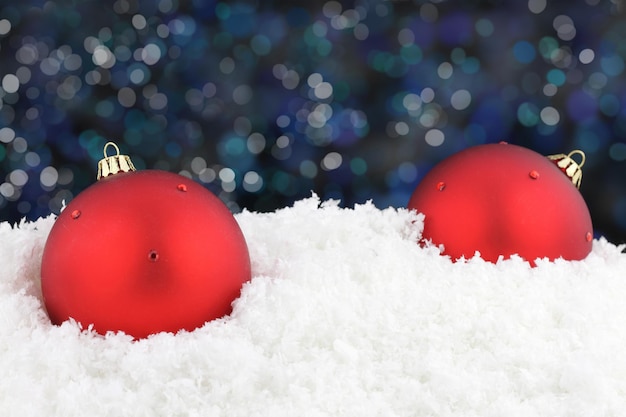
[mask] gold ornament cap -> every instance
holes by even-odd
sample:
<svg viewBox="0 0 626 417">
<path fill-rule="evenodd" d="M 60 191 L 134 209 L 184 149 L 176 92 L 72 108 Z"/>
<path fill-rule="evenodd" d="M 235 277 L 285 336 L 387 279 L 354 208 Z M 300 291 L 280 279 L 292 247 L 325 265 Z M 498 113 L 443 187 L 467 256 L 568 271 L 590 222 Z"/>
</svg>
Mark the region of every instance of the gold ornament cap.
<svg viewBox="0 0 626 417">
<path fill-rule="evenodd" d="M 136 170 L 129 156 L 125 155 L 120 155 L 120 151 L 117 145 L 112 142 L 107 142 L 105 145 L 103 150 L 104 158 L 98 162 L 98 166 L 97 181 L 110 175 L 116 174 L 120 172 L 127 172 Z M 112 156 L 107 156 L 107 149 L 110 145 L 116 150 L 116 154 Z"/>
<path fill-rule="evenodd" d="M 564 154 L 549 155 L 548 158 L 554 162 L 572 181 L 573 184 L 578 188 L 580 188 L 582 177 L 582 167 L 585 162 L 585 153 L 580 150 L 575 150 L 566 155 Z M 581 162 L 576 162 L 572 157 L 576 154 L 581 155 Z"/>
</svg>

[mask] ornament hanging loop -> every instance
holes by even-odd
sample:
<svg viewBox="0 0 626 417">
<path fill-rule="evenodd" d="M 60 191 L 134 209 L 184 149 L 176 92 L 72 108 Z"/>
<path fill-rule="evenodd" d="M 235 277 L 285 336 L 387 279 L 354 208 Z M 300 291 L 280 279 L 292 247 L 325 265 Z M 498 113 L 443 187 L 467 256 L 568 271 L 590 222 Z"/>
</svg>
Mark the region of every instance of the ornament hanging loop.
<svg viewBox="0 0 626 417">
<path fill-rule="evenodd" d="M 97 181 L 110 175 L 116 174 L 120 172 L 127 172 L 136 170 L 129 156 L 125 155 L 120 155 L 120 151 L 117 145 L 113 142 L 107 142 L 104 146 L 103 150 L 104 158 L 98 162 L 98 168 Z M 116 154 L 112 156 L 107 156 L 107 150 L 111 146 L 116 150 Z"/>
<path fill-rule="evenodd" d="M 554 162 L 571 180 L 574 185 L 578 188 L 580 188 L 582 177 L 582 167 L 585 163 L 586 159 L 585 153 L 580 150 L 572 150 L 568 155 L 563 154 L 549 155 L 548 158 Z M 576 162 L 572 157 L 577 154 L 581 156 L 581 163 Z"/>
<path fill-rule="evenodd" d="M 115 149 L 116 153 L 117 154 L 113 156 L 118 156 L 120 155 L 120 151 L 118 146 L 113 142 L 107 142 L 104 147 L 103 150 L 103 152 L 104 158 L 108 158 L 107 149 L 110 145 L 111 146 Z"/>
<path fill-rule="evenodd" d="M 581 168 L 582 168 L 585 163 L 586 157 L 585 153 L 583 151 L 579 150 L 573 150 L 566 156 L 569 158 L 573 160 L 572 156 L 576 154 L 579 154 L 581 157 L 581 162 L 578 163 L 578 167 Z"/>
</svg>

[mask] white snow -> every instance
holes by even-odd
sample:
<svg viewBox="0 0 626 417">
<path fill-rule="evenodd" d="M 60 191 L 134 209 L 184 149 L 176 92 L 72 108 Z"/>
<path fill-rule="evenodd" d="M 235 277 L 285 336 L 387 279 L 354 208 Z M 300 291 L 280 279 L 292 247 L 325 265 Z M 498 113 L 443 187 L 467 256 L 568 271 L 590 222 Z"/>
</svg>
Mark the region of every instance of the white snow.
<svg viewBox="0 0 626 417">
<path fill-rule="evenodd" d="M 266 214 L 245 212 L 236 216 L 249 244 L 254 278 L 244 288 L 231 316 L 208 323 L 192 333 L 160 334 L 135 342 L 123 334 L 101 336 L 79 329 L 75 323 L 51 326 L 42 306 L 39 278 L 41 252 L 54 217 L 12 226 L 0 223 L 0 416 L 295 416 L 509 416 L 621 416 L 626 410 L 626 253 L 604 239 L 594 240 L 592 253 L 583 261 L 540 261 L 535 269 L 519 258 L 489 264 L 476 257 L 468 261 L 453 263 L 434 247 L 422 248 L 416 244 L 422 230 L 423 216 L 401 209 L 378 210 L 371 203 L 342 209 L 337 202 L 321 202 L 314 196 L 285 209 Z"/>
</svg>

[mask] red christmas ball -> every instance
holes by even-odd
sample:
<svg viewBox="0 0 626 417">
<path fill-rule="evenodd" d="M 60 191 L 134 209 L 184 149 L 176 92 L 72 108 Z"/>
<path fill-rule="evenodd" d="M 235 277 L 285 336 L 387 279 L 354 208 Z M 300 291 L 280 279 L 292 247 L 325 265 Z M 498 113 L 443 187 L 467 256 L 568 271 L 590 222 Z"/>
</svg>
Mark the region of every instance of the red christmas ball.
<svg viewBox="0 0 626 417">
<path fill-rule="evenodd" d="M 242 285 L 250 279 L 251 271 L 248 251 L 243 234 L 228 208 L 210 192 L 190 179 L 164 171 L 146 170 L 134 172 L 120 172 L 102 179 L 78 195 L 59 215 L 47 239 L 42 258 L 41 279 L 44 302 L 51 321 L 57 325 L 72 317 L 84 327 L 92 325 L 97 332 L 122 331 L 137 338 L 164 331 L 192 330 L 231 312 L 231 303 L 239 296 Z"/>
<path fill-rule="evenodd" d="M 417 187 L 409 200 L 408 207 L 425 214 L 423 240 L 444 246 L 443 253 L 448 255 L 454 260 L 473 257 L 477 251 L 483 259 L 494 262 L 501 256 L 506 259 L 515 253 L 532 264 L 538 258 L 577 260 L 583 259 L 590 253 L 592 244 L 592 223 L 588 209 L 580 193 L 569 177 L 551 160 L 529 149 L 505 143 L 474 146 L 449 157 L 429 171 Z"/>
</svg>

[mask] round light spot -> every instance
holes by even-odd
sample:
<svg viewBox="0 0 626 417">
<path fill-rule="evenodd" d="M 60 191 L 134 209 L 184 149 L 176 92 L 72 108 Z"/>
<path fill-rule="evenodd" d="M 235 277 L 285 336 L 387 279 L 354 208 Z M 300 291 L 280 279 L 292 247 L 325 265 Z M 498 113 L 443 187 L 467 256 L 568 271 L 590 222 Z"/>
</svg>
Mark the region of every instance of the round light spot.
<svg viewBox="0 0 626 417">
<path fill-rule="evenodd" d="M 253 96 L 253 92 L 250 86 L 244 84 L 236 87 L 233 91 L 233 100 L 236 104 L 240 105 L 244 105 L 250 102 Z"/>
<path fill-rule="evenodd" d="M 192 159 L 190 166 L 191 166 L 191 170 L 196 174 L 198 174 L 207 168 L 207 163 L 205 159 L 201 157 L 197 156 Z"/>
<path fill-rule="evenodd" d="M 29 167 L 36 167 L 40 164 L 41 160 L 40 155 L 35 152 L 28 152 L 25 156 L 25 161 Z"/>
<path fill-rule="evenodd" d="M 592 62 L 595 58 L 595 52 L 591 49 L 587 48 L 582 50 L 579 54 L 579 61 L 583 64 L 588 64 Z"/>
<path fill-rule="evenodd" d="M 457 110 L 463 110 L 467 108 L 471 103 L 471 93 L 467 90 L 461 89 L 454 92 L 450 98 L 450 102 L 452 107 Z"/>
<path fill-rule="evenodd" d="M 283 87 L 287 89 L 292 90 L 296 88 L 299 84 L 300 80 L 300 76 L 299 75 L 296 71 L 292 70 L 287 70 L 283 77 L 281 79 Z"/>
<path fill-rule="evenodd" d="M 133 16 L 131 21 L 134 28 L 138 30 L 146 29 L 147 23 L 146 19 L 143 15 L 139 14 L 138 14 Z"/>
<path fill-rule="evenodd" d="M 15 187 L 12 184 L 5 182 L 0 185 L 0 195 L 10 200 L 14 198 L 14 196 L 16 193 Z"/>
<path fill-rule="evenodd" d="M 165 108 L 167 106 L 168 100 L 166 95 L 162 93 L 156 93 L 150 97 L 149 102 L 150 107 L 155 110 L 161 110 Z"/>
<path fill-rule="evenodd" d="M 289 116 L 285 115 L 281 115 L 277 117 L 276 121 L 276 125 L 279 127 L 284 128 L 288 126 L 291 122 Z"/>
<path fill-rule="evenodd" d="M 547 4 L 546 0 L 529 0 L 528 3 L 528 8 L 531 12 L 535 14 L 539 14 L 545 10 Z"/>
<path fill-rule="evenodd" d="M 13 142 L 13 150 L 18 153 L 23 153 L 27 151 L 28 147 L 28 143 L 25 138 L 21 137 L 16 137 Z"/>
<path fill-rule="evenodd" d="M 429 103 L 434 99 L 435 95 L 435 93 L 433 89 L 429 87 L 423 89 L 420 95 L 420 97 L 423 103 Z"/>
<path fill-rule="evenodd" d="M 307 83 L 309 87 L 314 88 L 323 82 L 323 78 L 321 74 L 317 73 L 312 73 L 307 79 Z"/>
<path fill-rule="evenodd" d="M 13 74 L 6 74 L 2 79 L 2 84 L 1 84 L 4 91 L 8 93 L 14 93 L 18 91 L 19 87 L 19 80 L 17 76 Z"/>
<path fill-rule="evenodd" d="M 144 63 L 148 65 L 153 65 L 157 63 L 161 57 L 161 50 L 156 44 L 150 43 L 145 46 L 141 51 L 141 58 Z"/>
<path fill-rule="evenodd" d="M 229 74 L 233 72 L 235 68 L 235 62 L 232 58 L 228 57 L 224 57 L 220 62 L 219 65 L 220 71 L 224 74 Z"/>
<path fill-rule="evenodd" d="M 28 175 L 25 171 L 20 169 L 16 169 L 9 174 L 9 180 L 14 186 L 18 187 L 22 187 L 27 183 L 28 179 Z"/>
<path fill-rule="evenodd" d="M 576 31 L 573 20 L 569 16 L 565 15 L 558 15 L 553 21 L 553 28 L 557 31 L 557 35 L 561 40 L 569 41 L 573 39 L 576 35 Z"/>
<path fill-rule="evenodd" d="M 542 109 L 540 113 L 540 117 L 543 122 L 544 123 L 549 126 L 553 126 L 559 123 L 560 119 L 560 115 L 557 109 L 551 106 L 547 106 Z"/>
<path fill-rule="evenodd" d="M 0 19 L 0 35 L 5 35 L 10 32 L 11 28 L 11 22 L 7 19 Z"/>
<path fill-rule="evenodd" d="M 136 101 L 136 96 L 135 91 L 128 87 L 124 87 L 119 90 L 117 95 L 119 103 L 124 107 L 128 108 L 133 106 Z"/>
<path fill-rule="evenodd" d="M 410 129 L 409 130 L 409 125 L 405 122 L 401 121 L 396 123 L 394 129 L 398 135 L 399 135 L 403 136 L 408 134 Z"/>
<path fill-rule="evenodd" d="M 398 33 L 398 42 L 402 45 L 409 45 L 413 44 L 415 40 L 415 36 L 412 30 L 408 28 L 402 28 Z"/>
<path fill-rule="evenodd" d="M 315 96 L 319 99 L 326 99 L 330 97 L 333 93 L 333 88 L 331 84 L 327 82 L 321 82 L 315 86 L 314 91 Z"/>
<path fill-rule="evenodd" d="M 626 144 L 621 142 L 617 142 L 617 143 L 612 144 L 609 150 L 609 154 L 610 158 L 616 161 L 621 162 L 626 161 Z"/>
<path fill-rule="evenodd" d="M 425 140 L 428 145 L 435 147 L 437 147 L 443 144 L 445 140 L 445 136 L 443 132 L 441 130 L 437 129 L 432 129 L 428 131 L 427 131 L 425 135 Z"/>
<path fill-rule="evenodd" d="M 300 163 L 299 170 L 301 175 L 307 178 L 313 178 L 317 176 L 318 170 L 316 165 L 313 161 L 309 160 L 305 160 Z"/>
<path fill-rule="evenodd" d="M 413 163 L 407 162 L 402 162 L 398 167 L 398 176 L 400 180 L 406 183 L 410 183 L 414 182 L 417 178 L 418 171 L 416 167 Z"/>
<path fill-rule="evenodd" d="M 40 182 L 43 187 L 47 188 L 51 188 L 55 186 L 58 180 L 58 172 L 53 166 L 48 166 L 41 171 L 40 176 Z"/>
<path fill-rule="evenodd" d="M 558 87 L 555 85 L 551 83 L 547 83 L 543 88 L 542 90 L 544 95 L 548 97 L 550 97 L 555 96 L 558 91 Z"/>
<path fill-rule="evenodd" d="M 261 176 L 257 172 L 253 171 L 249 171 L 244 175 L 243 182 L 243 187 L 245 191 L 252 192 L 256 192 L 260 191 L 263 186 L 263 180 Z"/>
<path fill-rule="evenodd" d="M 254 154 L 258 154 L 262 152 L 265 148 L 266 144 L 266 139 L 261 133 L 255 132 L 248 136 L 246 144 L 249 151 Z"/>
<path fill-rule="evenodd" d="M 342 163 L 342 157 L 340 153 L 334 152 L 330 152 L 322 159 L 321 164 L 322 169 L 329 171 L 334 170 L 340 167 Z"/>
<path fill-rule="evenodd" d="M 412 93 L 408 93 L 403 99 L 402 103 L 405 108 L 410 112 L 414 112 L 419 110 L 421 108 L 422 104 L 422 100 L 419 95 Z"/>
<path fill-rule="evenodd" d="M 235 173 L 232 169 L 228 168 L 222 168 L 219 172 L 218 177 L 219 175 L 220 180 L 224 182 L 233 182 L 235 179 Z"/>
<path fill-rule="evenodd" d="M 451 64 L 448 62 L 444 62 L 439 65 L 437 70 L 438 76 L 442 79 L 448 79 L 452 76 L 453 72 L 453 68 Z"/>
<path fill-rule="evenodd" d="M 14 130 L 8 127 L 2 127 L 4 128 L 0 128 L 0 142 L 5 143 L 9 143 L 14 140 L 16 135 Z"/>
<path fill-rule="evenodd" d="M 113 67 L 116 61 L 114 54 L 110 51 L 108 47 L 101 45 L 95 47 L 93 52 L 92 59 L 93 63 L 103 68 L 109 68 Z M 60 66 L 57 61 L 57 66 Z"/>
</svg>

